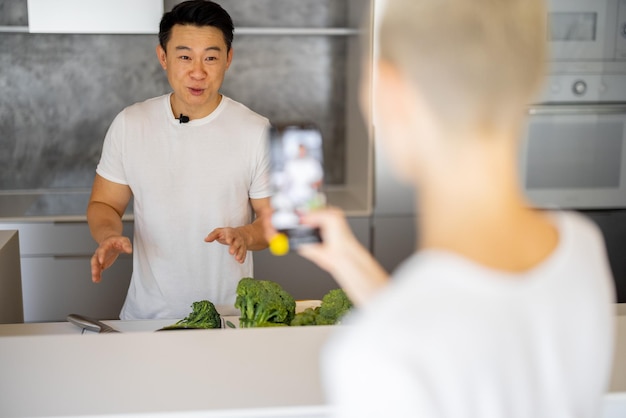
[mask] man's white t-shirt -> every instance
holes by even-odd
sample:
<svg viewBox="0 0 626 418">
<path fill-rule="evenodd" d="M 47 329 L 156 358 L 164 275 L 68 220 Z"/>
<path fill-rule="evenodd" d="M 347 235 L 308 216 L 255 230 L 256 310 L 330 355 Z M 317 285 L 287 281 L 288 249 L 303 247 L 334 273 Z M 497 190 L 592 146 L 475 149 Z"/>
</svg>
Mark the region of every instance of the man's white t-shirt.
<svg viewBox="0 0 626 418">
<path fill-rule="evenodd" d="M 130 186 L 134 197 L 133 275 L 127 297 L 120 316 L 123 319 L 182 318 L 189 314 L 192 302 L 207 299 L 216 304 L 234 305 L 237 283 L 243 277 L 251 277 L 253 269 L 251 253 L 241 265 L 229 253 L 229 247 L 218 243 L 207 243 L 203 240 L 214 228 L 242 226 L 251 222 L 253 213 L 249 200 L 269 197 L 267 137 L 268 120 L 223 95 L 220 105 L 207 117 L 182 124 L 173 117 L 169 94 L 129 106 L 116 117 L 107 133 L 97 173 L 107 180 Z"/>
<path fill-rule="evenodd" d="M 330 341 L 322 355 L 323 375 L 328 397 L 337 417 L 505 418 L 598 418 L 602 399 L 609 382 L 613 342 L 614 288 L 601 234 L 590 222 L 573 213 L 558 213 L 553 216 L 561 237 L 558 247 L 547 260 L 524 274 L 511 274 L 493 270 L 456 255 L 439 251 L 426 251 L 413 256 L 400 267 L 387 290 L 361 311 L 355 313 Z"/>
</svg>

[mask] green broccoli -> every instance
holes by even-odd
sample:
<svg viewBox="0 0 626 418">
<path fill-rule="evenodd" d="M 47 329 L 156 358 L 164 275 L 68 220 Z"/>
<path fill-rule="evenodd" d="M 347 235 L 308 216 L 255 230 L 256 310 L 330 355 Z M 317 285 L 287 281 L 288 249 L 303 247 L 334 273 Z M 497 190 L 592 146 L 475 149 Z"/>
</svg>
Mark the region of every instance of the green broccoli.
<svg viewBox="0 0 626 418">
<path fill-rule="evenodd" d="M 302 326 L 317 325 L 317 319 L 319 311 L 319 307 L 314 308 L 307 308 L 303 311 L 296 314 L 290 324 L 292 326 Z"/>
<path fill-rule="evenodd" d="M 339 323 L 342 317 L 354 306 L 346 294 L 342 289 L 333 289 L 324 295 L 318 314 L 317 323 L 319 325 L 331 325 Z"/>
<path fill-rule="evenodd" d="M 341 319 L 352 307 L 352 303 L 342 289 L 335 289 L 328 292 L 323 298 L 320 306 L 315 308 L 308 308 L 297 314 L 291 322 L 291 326 L 322 325 L 333 325 L 339 323 Z"/>
<path fill-rule="evenodd" d="M 289 325 L 295 314 L 295 301 L 292 296 L 283 289 L 278 283 L 267 280 L 256 280 L 252 278 L 242 278 L 238 284 L 235 305 L 241 312 L 239 324 L 241 328 L 258 327 L 280 326 Z"/>
<path fill-rule="evenodd" d="M 217 311 L 213 303 L 207 300 L 203 300 L 201 301 L 195 302 L 191 305 L 192 311 L 188 316 L 172 325 L 164 328 L 165 329 L 182 329 L 186 328 L 201 329 L 206 329 L 221 328 L 221 316 Z"/>
</svg>

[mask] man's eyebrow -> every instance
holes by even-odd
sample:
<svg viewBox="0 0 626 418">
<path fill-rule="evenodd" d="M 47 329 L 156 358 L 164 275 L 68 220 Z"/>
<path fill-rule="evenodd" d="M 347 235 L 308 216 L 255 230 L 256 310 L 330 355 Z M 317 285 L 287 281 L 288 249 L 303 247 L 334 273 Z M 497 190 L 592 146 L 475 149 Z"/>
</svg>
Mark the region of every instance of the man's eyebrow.
<svg viewBox="0 0 626 418">
<path fill-rule="evenodd" d="M 213 50 L 218 51 L 218 52 L 222 50 L 219 46 L 210 46 L 206 48 L 205 47 L 205 51 L 209 51 Z M 182 45 L 175 47 L 175 50 L 183 50 L 190 51 L 191 49 L 190 47 Z"/>
</svg>

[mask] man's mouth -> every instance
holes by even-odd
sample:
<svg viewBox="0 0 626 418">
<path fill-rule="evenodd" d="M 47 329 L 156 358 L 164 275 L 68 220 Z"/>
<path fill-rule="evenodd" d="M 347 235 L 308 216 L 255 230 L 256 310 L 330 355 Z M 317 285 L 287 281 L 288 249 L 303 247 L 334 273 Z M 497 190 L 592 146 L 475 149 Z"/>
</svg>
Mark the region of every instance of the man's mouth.
<svg viewBox="0 0 626 418">
<path fill-rule="evenodd" d="M 199 96 L 203 94 L 205 90 L 206 89 L 194 88 L 189 87 L 188 89 L 191 94 L 195 96 Z"/>
</svg>

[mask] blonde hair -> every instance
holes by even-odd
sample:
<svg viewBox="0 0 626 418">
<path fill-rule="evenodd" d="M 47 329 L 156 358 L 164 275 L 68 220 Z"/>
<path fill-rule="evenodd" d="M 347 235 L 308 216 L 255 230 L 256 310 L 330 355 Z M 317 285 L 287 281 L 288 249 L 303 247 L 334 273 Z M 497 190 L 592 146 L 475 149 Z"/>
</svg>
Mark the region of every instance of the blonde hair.
<svg viewBox="0 0 626 418">
<path fill-rule="evenodd" d="M 523 116 L 525 106 L 533 99 L 544 78 L 547 44 L 546 39 L 546 11 L 542 0 L 387 0 L 388 4 L 380 29 L 381 58 L 396 66 L 414 85 L 444 126 L 452 126 L 456 129 L 509 129 L 511 123 L 518 123 Z"/>
</svg>

